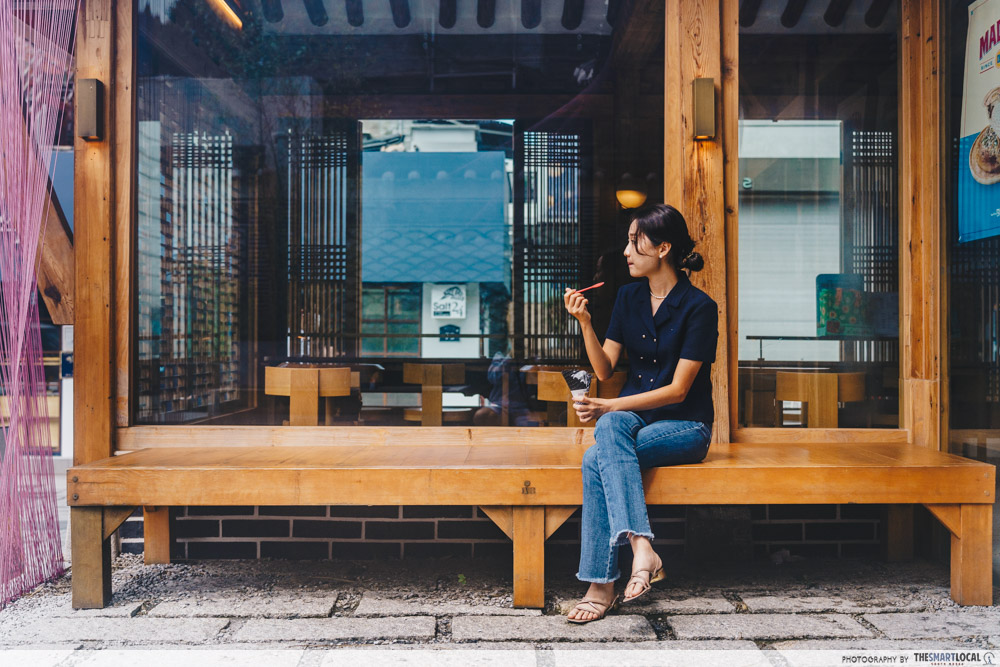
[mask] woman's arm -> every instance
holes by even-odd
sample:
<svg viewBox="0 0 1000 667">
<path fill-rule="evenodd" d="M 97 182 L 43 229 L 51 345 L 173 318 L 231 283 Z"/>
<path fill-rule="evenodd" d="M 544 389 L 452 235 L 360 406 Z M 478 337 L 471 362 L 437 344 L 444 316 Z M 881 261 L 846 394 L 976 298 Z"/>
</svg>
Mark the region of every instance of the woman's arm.
<svg viewBox="0 0 1000 667">
<path fill-rule="evenodd" d="M 581 421 L 585 422 L 595 419 L 608 412 L 617 411 L 634 411 L 649 410 L 684 401 L 702 365 L 702 361 L 694 361 L 680 358 L 674 373 L 673 380 L 669 385 L 645 392 L 623 397 L 608 399 L 585 397 L 577 401 L 574 406 Z"/>
<path fill-rule="evenodd" d="M 601 345 L 593 328 L 590 314 L 586 307 L 588 300 L 581 294 L 567 287 L 564 297 L 565 306 L 568 312 L 576 318 L 580 324 L 588 358 L 599 380 L 606 380 L 610 378 L 620 356 L 622 348 L 621 343 L 608 339 Z"/>
</svg>

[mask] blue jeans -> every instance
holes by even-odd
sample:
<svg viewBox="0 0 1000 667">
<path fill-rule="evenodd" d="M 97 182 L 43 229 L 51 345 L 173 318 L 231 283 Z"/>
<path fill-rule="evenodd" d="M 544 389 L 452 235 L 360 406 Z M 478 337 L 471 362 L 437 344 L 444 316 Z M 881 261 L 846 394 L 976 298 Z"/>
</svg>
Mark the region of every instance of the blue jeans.
<svg viewBox="0 0 1000 667">
<path fill-rule="evenodd" d="M 617 411 L 605 414 L 598 419 L 595 429 L 595 444 L 584 453 L 582 466 L 583 490 L 581 557 L 577 578 L 582 581 L 607 584 L 619 578 L 618 548 L 628 543 L 628 533 L 653 539 L 648 518 L 640 470 L 647 468 L 701 462 L 708 452 L 712 426 L 696 421 L 663 420 L 648 424 L 634 412 Z"/>
</svg>

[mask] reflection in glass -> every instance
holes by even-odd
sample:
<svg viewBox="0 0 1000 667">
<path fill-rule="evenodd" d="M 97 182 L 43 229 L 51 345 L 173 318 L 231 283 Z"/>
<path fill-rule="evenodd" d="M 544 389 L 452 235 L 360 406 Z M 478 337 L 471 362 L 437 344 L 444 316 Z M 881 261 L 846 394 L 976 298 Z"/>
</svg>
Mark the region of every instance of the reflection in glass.
<svg viewBox="0 0 1000 667">
<path fill-rule="evenodd" d="M 589 294 L 595 323 L 606 325 L 617 289 L 628 280 L 620 252 L 625 227 L 614 189 L 625 172 L 640 175 L 652 200 L 662 196 L 663 22 L 598 3 L 584 3 L 582 14 L 567 23 L 559 3 L 543 3 L 526 24 L 519 9 L 498 5 L 485 23 L 475 12 L 443 16 L 434 3 L 411 3 L 409 20 L 400 22 L 387 3 L 366 4 L 363 15 L 349 12 L 350 3 L 283 3 L 281 12 L 256 0 L 229 4 L 230 13 L 202 0 L 139 0 L 137 20 L 137 361 L 134 379 L 137 423 L 278 424 L 289 421 L 289 383 L 315 393 L 317 423 L 542 425 L 566 423 L 536 396 L 538 367 L 577 367 L 584 363 L 578 329 L 562 307 L 563 290 L 605 280 L 606 286 Z M 350 368 L 350 397 L 328 385 L 336 367 Z"/>
<path fill-rule="evenodd" d="M 822 8 L 808 3 L 796 18 L 765 12 L 741 13 L 740 46 L 739 245 L 739 424 L 743 426 L 894 427 L 898 424 L 898 328 L 897 79 L 896 6 L 889 2 L 888 11 L 878 17 L 866 16 L 865 7 L 850 5 L 838 25 L 831 25 Z"/>
</svg>

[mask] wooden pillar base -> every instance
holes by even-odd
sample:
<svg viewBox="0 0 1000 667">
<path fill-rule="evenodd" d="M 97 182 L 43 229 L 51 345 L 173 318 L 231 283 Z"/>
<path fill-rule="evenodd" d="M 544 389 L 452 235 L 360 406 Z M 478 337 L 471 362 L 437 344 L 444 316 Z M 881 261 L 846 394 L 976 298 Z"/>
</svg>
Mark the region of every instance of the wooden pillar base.
<svg viewBox="0 0 1000 667">
<path fill-rule="evenodd" d="M 949 505 L 925 505 L 951 533 L 951 598 L 960 605 L 992 606 L 992 504 L 953 504 Z"/>
<path fill-rule="evenodd" d="M 168 507 L 143 507 L 144 533 L 144 564 L 170 564 L 170 554 L 171 540 Z"/>
<path fill-rule="evenodd" d="M 512 525 L 513 541 L 513 572 L 514 578 L 513 607 L 521 607 L 540 608 L 544 606 L 544 553 L 545 531 L 545 508 L 541 506 L 529 506 L 525 507 L 513 507 Z"/>
<path fill-rule="evenodd" d="M 72 608 L 77 609 L 103 608 L 110 602 L 112 594 L 111 579 L 111 547 L 110 540 L 104 536 L 104 512 L 102 507 L 72 507 L 70 520 L 72 559 L 71 563 L 72 583 Z"/>
</svg>

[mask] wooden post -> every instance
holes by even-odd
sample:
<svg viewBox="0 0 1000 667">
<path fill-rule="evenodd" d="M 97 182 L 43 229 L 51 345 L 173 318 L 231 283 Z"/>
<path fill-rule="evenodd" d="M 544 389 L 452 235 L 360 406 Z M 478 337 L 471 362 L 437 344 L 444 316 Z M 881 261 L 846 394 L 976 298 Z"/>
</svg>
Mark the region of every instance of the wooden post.
<svg viewBox="0 0 1000 667">
<path fill-rule="evenodd" d="M 544 553 L 545 531 L 545 506 L 523 506 L 513 508 L 513 566 L 514 582 L 513 603 L 514 607 L 525 607 L 540 608 L 544 606 Z"/>
<path fill-rule="evenodd" d="M 72 605 L 73 609 L 96 608 L 103 608 L 109 603 L 112 595 L 111 584 L 111 547 L 109 539 L 104 538 L 104 512 L 102 507 L 72 507 L 71 512 L 70 523 L 72 551 Z"/>
<path fill-rule="evenodd" d="M 901 260 L 900 265 L 900 424 L 909 431 L 912 443 L 940 450 L 944 441 L 942 411 L 943 356 L 947 346 L 942 313 L 945 281 L 943 231 L 943 185 L 945 177 L 945 133 L 941 123 L 944 98 L 942 72 L 943 3 L 939 0 L 903 0 L 901 4 L 900 81 L 899 107 L 900 239 Z"/>
<path fill-rule="evenodd" d="M 113 217 L 115 189 L 113 164 L 114 128 L 114 106 L 106 102 L 101 141 L 74 140 L 75 331 L 74 464 L 80 465 L 111 456 L 113 447 L 115 396 L 115 353 L 114 232 Z M 111 597 L 110 543 L 103 535 L 102 508 L 76 507 L 71 510 L 71 531 L 73 562 L 73 607 L 104 607 Z M 84 0 L 78 29 L 76 58 L 78 79 L 95 78 L 103 83 L 106 100 L 114 100 L 115 9 L 112 0 Z"/>
<path fill-rule="evenodd" d="M 957 604 L 991 606 L 992 604 L 992 505 L 986 504 L 979 505 L 965 504 L 960 506 L 961 535 L 956 535 L 953 531 L 951 539 L 951 597 Z"/>
<path fill-rule="evenodd" d="M 666 0 L 665 23 L 665 85 L 664 128 L 664 199 L 684 214 L 689 230 L 705 260 L 705 270 L 692 274 L 692 281 L 718 303 L 720 332 L 716 361 L 712 369 L 713 396 L 716 416 L 713 428 L 713 442 L 729 441 L 730 415 L 729 375 L 735 352 L 727 334 L 731 310 L 729 288 L 736 285 L 727 272 L 727 259 L 735 254 L 735 247 L 728 247 L 727 221 L 735 223 L 736 192 L 733 180 L 737 177 L 736 156 L 738 101 L 736 94 L 737 23 L 738 3 L 733 0 Z M 716 89 L 716 138 L 696 142 L 693 136 L 693 80 L 704 77 L 713 78 Z"/>
<path fill-rule="evenodd" d="M 167 564 L 171 562 L 170 553 L 171 540 L 168 507 L 143 507 L 144 537 L 144 564 Z"/>
</svg>

